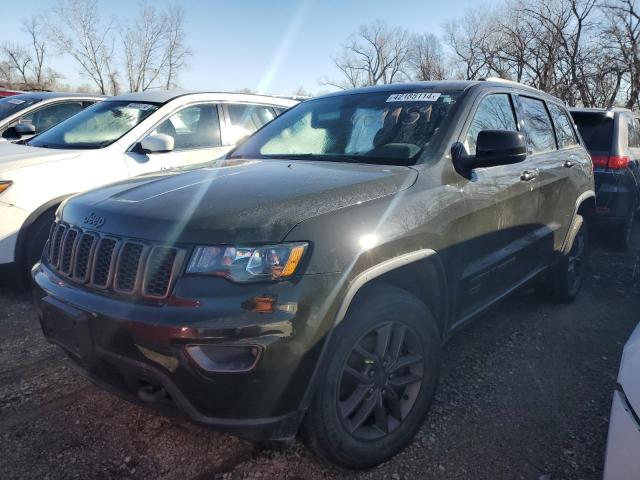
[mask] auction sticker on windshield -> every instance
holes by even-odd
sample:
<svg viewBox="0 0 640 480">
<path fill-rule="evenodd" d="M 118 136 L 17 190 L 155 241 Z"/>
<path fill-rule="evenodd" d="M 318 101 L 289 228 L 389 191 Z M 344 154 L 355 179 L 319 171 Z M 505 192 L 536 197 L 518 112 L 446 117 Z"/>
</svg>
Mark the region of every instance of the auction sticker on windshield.
<svg viewBox="0 0 640 480">
<path fill-rule="evenodd" d="M 149 104 L 135 103 L 130 103 L 125 107 L 129 108 L 141 110 L 147 110 L 153 107 Z"/>
<path fill-rule="evenodd" d="M 413 93 L 391 94 L 385 102 L 394 102 L 415 101 L 432 102 L 436 101 L 441 95 L 441 93 L 425 92 L 417 92 Z"/>
<path fill-rule="evenodd" d="M 12 104 L 19 105 L 23 103 L 25 103 L 25 101 L 20 99 L 9 99 L 7 102 Z"/>
</svg>

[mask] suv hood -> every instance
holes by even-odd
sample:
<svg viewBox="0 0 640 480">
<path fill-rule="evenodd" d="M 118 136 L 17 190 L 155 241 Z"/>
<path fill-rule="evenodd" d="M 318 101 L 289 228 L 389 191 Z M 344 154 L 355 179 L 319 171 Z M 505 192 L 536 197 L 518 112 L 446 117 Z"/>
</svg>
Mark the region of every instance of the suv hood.
<svg viewBox="0 0 640 480">
<path fill-rule="evenodd" d="M 249 242 L 281 242 L 292 228 L 304 220 L 342 208 L 390 195 L 410 186 L 415 182 L 417 171 L 407 167 L 370 165 L 307 161 L 271 160 L 223 160 L 205 167 L 171 171 L 138 177 L 75 196 L 64 207 L 63 220 L 91 230 L 100 225 L 99 230 L 122 236 L 158 241 L 207 244 Z"/>
<path fill-rule="evenodd" d="M 16 144 L 9 142 L 0 142 L 0 172 L 4 172 L 47 162 L 70 159 L 79 156 L 78 150 L 65 150 L 34 147 L 26 145 Z"/>
</svg>

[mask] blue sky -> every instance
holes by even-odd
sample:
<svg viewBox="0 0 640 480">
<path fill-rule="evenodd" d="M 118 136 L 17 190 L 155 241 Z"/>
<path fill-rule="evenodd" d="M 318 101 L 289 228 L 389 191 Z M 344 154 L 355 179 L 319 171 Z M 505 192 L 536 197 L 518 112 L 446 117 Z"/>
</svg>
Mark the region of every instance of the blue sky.
<svg viewBox="0 0 640 480">
<path fill-rule="evenodd" d="M 413 0 L 382 1 L 376 0 L 262 0 L 182 0 L 186 13 L 187 42 L 193 52 L 189 66 L 180 76 L 180 83 L 185 89 L 232 90 L 247 88 L 277 94 L 288 94 L 300 87 L 315 93 L 327 89 L 318 83 L 321 77 L 340 78 L 333 65 L 332 58 L 346 38 L 363 24 L 382 18 L 392 25 L 399 25 L 416 32 L 431 32 L 441 36 L 443 22 L 460 15 L 466 8 L 487 5 L 480 0 L 451 0 L 444 2 Z M 45 12 L 55 4 L 55 0 L 31 0 L 22 4 L 10 14 L 0 17 L 0 41 L 26 41 L 18 20 L 38 12 Z M 99 1 L 101 13 L 107 17 L 116 16 L 125 21 L 135 18 L 138 3 L 134 0 Z M 68 59 L 57 57 L 51 60 L 50 65 L 65 74 L 65 82 L 75 85 L 89 82 L 79 77 L 76 66 Z M 163 1 L 153 1 L 152 5 L 161 6 Z"/>
</svg>

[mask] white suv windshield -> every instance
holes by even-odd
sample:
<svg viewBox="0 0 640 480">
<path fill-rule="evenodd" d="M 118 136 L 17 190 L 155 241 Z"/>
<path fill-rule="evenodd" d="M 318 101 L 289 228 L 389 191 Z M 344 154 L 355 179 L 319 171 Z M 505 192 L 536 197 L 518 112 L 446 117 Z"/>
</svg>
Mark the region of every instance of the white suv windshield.
<svg viewBox="0 0 640 480">
<path fill-rule="evenodd" d="M 105 147 L 116 141 L 140 123 L 160 107 L 156 104 L 125 101 L 104 101 L 88 108 L 28 141 L 27 144 L 31 146 L 64 149 L 97 149 Z"/>
<path fill-rule="evenodd" d="M 269 158 L 300 158 L 316 160 L 398 164 L 413 164 L 422 150 L 432 139 L 444 123 L 461 92 L 396 92 L 351 94 L 327 97 L 305 102 L 284 113 L 255 134 L 233 152 L 229 158 L 240 157 Z"/>
</svg>

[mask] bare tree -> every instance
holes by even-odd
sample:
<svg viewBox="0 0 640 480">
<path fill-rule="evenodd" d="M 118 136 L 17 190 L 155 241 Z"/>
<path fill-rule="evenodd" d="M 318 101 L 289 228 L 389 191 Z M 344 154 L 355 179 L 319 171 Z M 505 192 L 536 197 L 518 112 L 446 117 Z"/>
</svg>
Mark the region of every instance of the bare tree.
<svg viewBox="0 0 640 480">
<path fill-rule="evenodd" d="M 47 25 L 49 32 L 49 37 L 62 53 L 68 54 L 79 64 L 82 74 L 86 75 L 96 86 L 100 93 L 113 93 L 114 79 L 112 78 L 115 71 L 113 54 L 114 46 L 113 34 L 114 20 L 103 22 L 99 13 L 96 0 L 63 0 L 53 10 L 55 22 L 49 21 Z"/>
<path fill-rule="evenodd" d="M 23 29 L 29 36 L 30 43 L 32 48 L 32 55 L 31 68 L 33 75 L 33 81 L 38 85 L 43 85 L 47 83 L 44 76 L 47 72 L 44 66 L 46 57 L 48 52 L 46 39 L 42 27 L 42 18 L 36 15 L 32 15 L 29 19 L 22 21 Z"/>
<path fill-rule="evenodd" d="M 139 12 L 134 23 L 124 29 L 123 41 L 126 71 L 130 91 L 143 91 L 148 89 L 158 78 L 162 70 L 165 59 L 163 41 L 166 28 L 165 17 L 158 15 L 154 8 L 145 3 L 141 3 Z"/>
<path fill-rule="evenodd" d="M 439 39 L 433 34 L 429 33 L 425 33 L 412 36 L 410 41 L 409 62 L 414 78 L 417 80 L 427 81 L 432 80 L 443 80 L 447 75 L 444 56 L 442 46 Z"/>
<path fill-rule="evenodd" d="M 124 62 L 130 91 L 143 91 L 161 84 L 168 89 L 176 86 L 179 70 L 185 66 L 187 58 L 191 53 L 184 45 L 184 10 L 179 7 L 169 6 L 165 12 L 158 13 L 155 8 L 143 1 L 135 22 L 123 29 L 122 42 L 124 49 Z"/>
<path fill-rule="evenodd" d="M 164 76 L 166 89 L 174 88 L 178 85 L 177 80 L 179 72 L 187 66 L 188 59 L 192 54 L 191 50 L 185 45 L 185 40 L 184 19 L 185 13 L 184 8 L 177 6 L 169 6 L 165 14 L 165 22 L 167 26 L 164 39 L 166 55 Z"/>
<path fill-rule="evenodd" d="M 351 36 L 343 46 L 340 53 L 334 58 L 334 63 L 344 78 L 340 81 L 323 80 L 323 83 L 344 88 L 393 83 L 408 78 L 407 72 L 409 65 L 409 34 L 406 30 L 399 27 L 389 27 L 385 22 L 378 20 L 372 24 L 362 26 L 357 33 Z"/>
<path fill-rule="evenodd" d="M 627 95 L 625 106 L 631 108 L 639 106 L 640 86 L 640 11 L 635 0 L 612 0 L 604 5 L 603 9 L 607 17 L 607 24 L 603 35 L 611 41 L 609 49 L 613 52 L 624 72 L 622 76 L 627 88 Z"/>
<path fill-rule="evenodd" d="M 491 44 L 493 17 L 485 12 L 478 10 L 468 10 L 461 19 L 452 20 L 445 24 L 445 41 L 453 52 L 456 63 L 462 68 L 461 77 L 468 79 L 475 79 L 489 76 L 491 72 L 488 53 L 491 49 Z"/>
<path fill-rule="evenodd" d="M 19 80 L 25 84 L 29 83 L 28 73 L 29 75 L 29 66 L 32 62 L 32 57 L 24 47 L 17 43 L 6 43 L 2 45 L 1 50 L 8 62 L 9 67 L 18 73 Z"/>
</svg>

